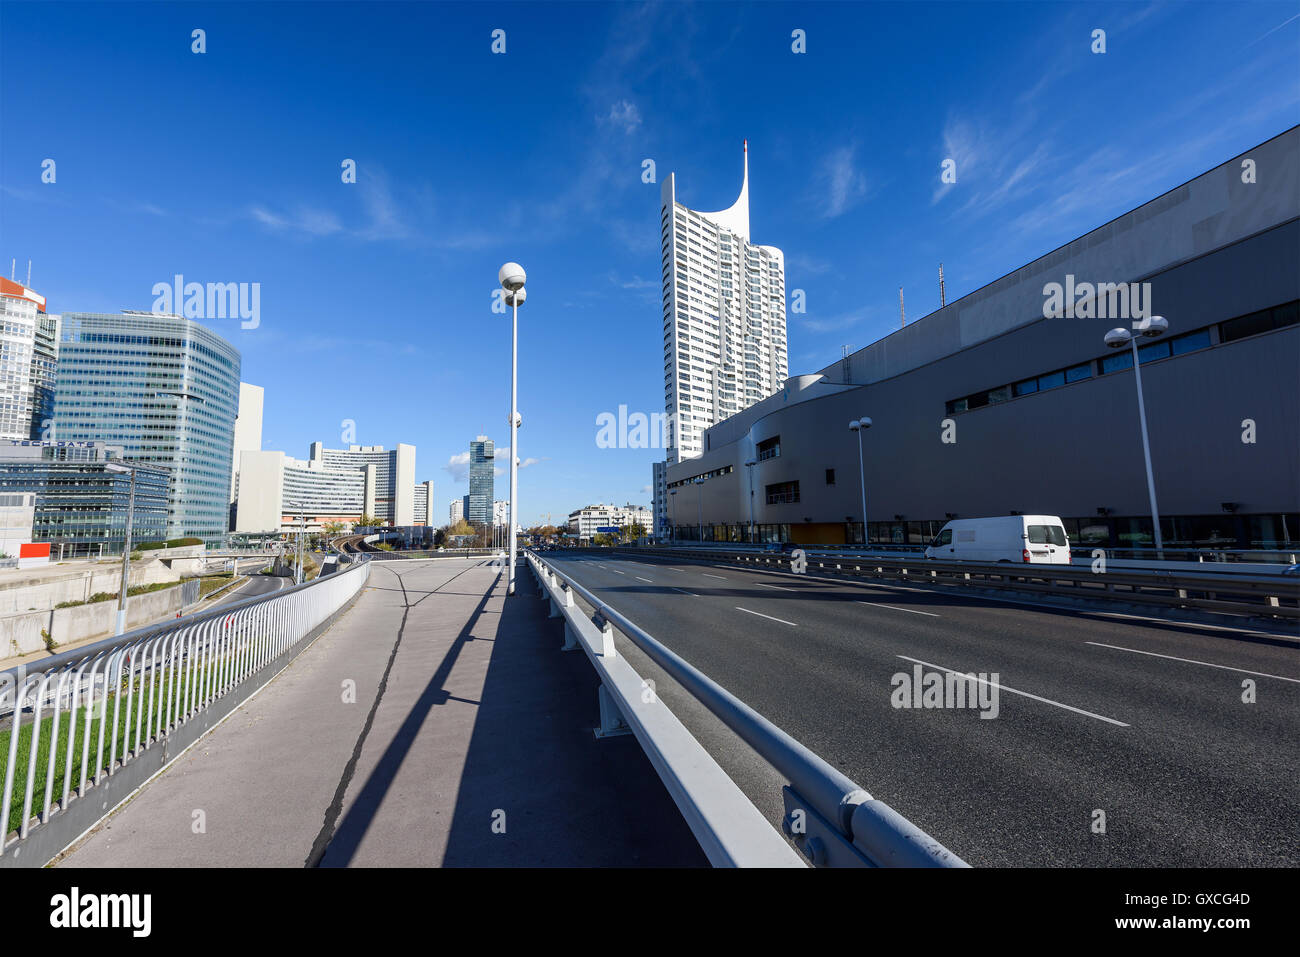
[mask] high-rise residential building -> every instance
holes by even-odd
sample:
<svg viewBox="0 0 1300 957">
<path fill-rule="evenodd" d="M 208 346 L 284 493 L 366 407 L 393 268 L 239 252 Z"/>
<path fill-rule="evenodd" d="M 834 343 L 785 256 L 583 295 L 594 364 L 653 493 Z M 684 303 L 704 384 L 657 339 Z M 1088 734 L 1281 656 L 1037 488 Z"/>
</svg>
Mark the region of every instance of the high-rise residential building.
<svg viewBox="0 0 1300 957">
<path fill-rule="evenodd" d="M 449 524 L 454 526 L 464 519 L 464 498 L 458 498 L 451 501 L 449 507 Z"/>
<path fill-rule="evenodd" d="M 351 445 L 346 449 L 326 449 L 320 441 L 311 444 L 311 461 L 319 461 L 324 469 L 346 471 L 373 465 L 376 473 L 374 502 L 367 504 L 368 514 L 393 526 L 410 526 L 415 524 L 415 446 L 399 443 L 395 449 L 386 451 L 383 446 L 369 446 Z"/>
<path fill-rule="evenodd" d="M 230 342 L 194 321 L 175 315 L 128 311 L 118 314 L 66 313 L 61 318 L 53 409 L 52 439 L 67 441 L 102 441 L 122 448 L 125 460 L 162 466 L 171 471 L 166 537 L 194 536 L 217 543 L 227 536 L 234 430 L 239 392 L 240 353 Z"/>
<path fill-rule="evenodd" d="M 264 388 L 242 382 L 239 385 L 239 398 L 234 429 L 230 500 L 233 504 L 237 498 L 237 480 L 240 464 L 240 454 L 245 451 L 257 451 L 261 449 L 264 399 Z"/>
<path fill-rule="evenodd" d="M 676 201 L 675 173 L 670 173 L 661 186 L 661 242 L 662 246 L 665 409 L 668 415 L 668 463 L 701 455 L 703 431 L 780 389 L 788 372 L 783 251 L 775 247 L 753 245 L 750 240 L 747 142 L 740 197 L 730 208 L 717 212 L 698 212 Z"/>
<path fill-rule="evenodd" d="M 494 483 L 495 477 L 495 448 L 493 440 L 484 435 L 480 435 L 470 443 L 469 482 L 469 492 L 466 498 L 465 519 L 472 524 L 489 524 L 493 522 Z"/>
<path fill-rule="evenodd" d="M 498 500 L 493 502 L 493 526 L 508 526 L 509 522 L 509 504 L 508 500 Z"/>
<path fill-rule="evenodd" d="M 57 355 L 59 316 L 46 314 L 46 298 L 17 282 L 0 277 L 0 439 L 40 439 L 46 435 L 52 418 L 53 394 Z"/>
<path fill-rule="evenodd" d="M 435 521 L 433 513 L 434 491 L 434 484 L 431 479 L 414 487 L 414 516 L 413 525 L 433 526 Z"/>
<path fill-rule="evenodd" d="M 373 514 L 366 505 L 374 502 L 377 471 L 373 463 L 364 463 L 352 468 L 327 468 L 320 459 L 298 460 L 280 451 L 246 450 L 241 454 L 235 533 L 250 534 L 295 530 L 304 525 L 311 531 L 332 523 L 353 525 L 365 514 Z"/>
<path fill-rule="evenodd" d="M 788 376 L 784 260 L 781 249 L 750 243 L 748 159 L 747 141 L 744 146 L 742 187 L 734 205 L 717 212 L 699 212 L 677 202 L 675 173 L 670 173 L 661 185 L 661 237 L 662 255 L 665 407 L 668 423 L 666 462 L 671 464 L 703 454 L 704 429 L 734 415 L 780 389 Z M 666 509 L 663 469 L 656 469 L 653 487 L 655 532 L 664 534 Z"/>
</svg>

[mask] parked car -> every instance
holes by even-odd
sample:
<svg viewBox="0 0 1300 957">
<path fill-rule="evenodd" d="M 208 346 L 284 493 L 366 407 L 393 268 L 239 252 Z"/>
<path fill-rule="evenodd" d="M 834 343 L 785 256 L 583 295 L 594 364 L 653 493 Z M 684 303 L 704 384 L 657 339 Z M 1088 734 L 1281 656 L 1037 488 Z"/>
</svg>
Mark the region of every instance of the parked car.
<svg viewBox="0 0 1300 957">
<path fill-rule="evenodd" d="M 1016 515 L 1012 516 L 953 520 L 948 522 L 925 550 L 925 557 L 930 559 L 1053 564 L 1070 564 L 1071 559 L 1069 543 L 1061 517 L 1047 515 Z"/>
</svg>

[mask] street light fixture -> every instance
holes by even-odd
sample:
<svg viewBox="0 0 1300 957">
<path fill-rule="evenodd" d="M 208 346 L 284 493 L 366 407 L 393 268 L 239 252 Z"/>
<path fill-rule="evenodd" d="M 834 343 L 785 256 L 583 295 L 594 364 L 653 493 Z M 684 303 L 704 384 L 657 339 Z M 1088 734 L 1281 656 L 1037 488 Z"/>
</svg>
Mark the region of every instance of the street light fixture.
<svg viewBox="0 0 1300 957">
<path fill-rule="evenodd" d="M 129 563 L 131 548 L 137 465 L 121 462 L 105 462 L 106 471 L 117 473 L 129 472 L 130 478 L 128 504 L 124 537 L 121 580 L 118 608 L 115 629 L 115 636 L 125 633 L 129 576 Z"/>
<path fill-rule="evenodd" d="M 698 487 L 697 501 L 699 511 L 698 522 L 698 532 L 699 540 L 702 546 L 703 541 L 702 530 L 702 486 L 705 481 L 704 476 L 698 476 L 691 481 Z"/>
<path fill-rule="evenodd" d="M 864 548 L 869 544 L 867 516 L 865 481 L 865 470 L 863 453 L 862 434 L 865 430 L 870 428 L 873 424 L 871 418 L 865 416 L 859 419 L 853 420 L 849 423 L 850 431 L 857 433 L 859 444 L 860 474 L 862 503 L 863 542 Z"/>
<path fill-rule="evenodd" d="M 300 514 L 298 541 L 298 545 L 295 551 L 297 558 L 295 574 L 295 585 L 302 583 L 305 577 L 303 572 L 305 533 L 305 506 L 296 502 L 286 502 L 290 507 L 297 508 Z"/>
<path fill-rule="evenodd" d="M 1132 353 L 1147 482 L 1153 525 L 1154 536 L 1158 560 L 1164 560 L 1163 541 L 1157 504 L 1150 451 L 1139 358 L 1136 338 L 1126 328 L 1118 327 L 1107 332 L 1104 337 L 1105 344 L 1110 348 L 1121 349 L 1126 345 L 1131 346 Z M 1153 315 L 1134 324 L 1142 338 L 1157 338 L 1169 330 L 1166 318 Z"/>
<path fill-rule="evenodd" d="M 517 322 L 518 308 L 526 299 L 526 273 L 522 266 L 514 262 L 508 262 L 499 269 L 499 282 L 506 293 L 505 300 L 512 308 L 512 338 L 511 393 L 509 422 L 510 430 L 510 493 L 509 516 L 509 561 L 507 595 L 515 594 L 515 571 L 517 543 L 515 533 L 517 522 L 517 468 L 519 460 L 517 445 L 517 431 L 522 421 L 517 408 Z"/>
<path fill-rule="evenodd" d="M 749 477 L 749 540 L 750 544 L 754 544 L 754 509 L 753 468 L 758 464 L 756 460 L 751 460 L 744 463 Z"/>
</svg>

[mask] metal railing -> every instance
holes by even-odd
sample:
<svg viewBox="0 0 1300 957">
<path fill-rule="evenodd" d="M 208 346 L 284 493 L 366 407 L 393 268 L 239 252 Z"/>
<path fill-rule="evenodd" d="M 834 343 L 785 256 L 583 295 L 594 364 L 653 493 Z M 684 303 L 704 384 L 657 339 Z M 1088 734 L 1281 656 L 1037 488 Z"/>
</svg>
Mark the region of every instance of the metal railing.
<svg viewBox="0 0 1300 957">
<path fill-rule="evenodd" d="M 1083 565 L 996 563 L 933 560 L 922 557 L 830 556 L 810 553 L 805 556 L 807 574 L 830 573 L 853 578 L 869 578 L 927 584 L 972 585 L 1080 598 L 1127 602 L 1258 617 L 1300 620 L 1300 576 L 1113 567 L 1100 572 Z M 790 572 L 791 556 L 731 551 L 672 549 L 671 557 L 751 566 Z M 655 558 L 644 550 L 614 549 Z"/>
<path fill-rule="evenodd" d="M 359 593 L 369 578 L 369 563 L 360 561 L 344 571 L 279 592 L 147 627 L 0 673 L 0 758 L 4 781 L 0 788 L 0 866 L 20 864 L 39 866 L 47 862 L 267 682 Z"/>
<path fill-rule="evenodd" d="M 777 854 L 765 848 L 777 831 L 759 816 L 768 837 L 753 823 L 758 812 L 728 778 L 721 788 L 730 804 L 720 802 L 716 776 L 693 788 L 684 768 L 698 770 L 703 764 L 725 777 L 714 761 L 687 732 L 675 751 L 655 735 L 650 716 L 663 703 L 628 666 L 632 680 L 618 676 L 613 666 L 618 659 L 612 633 L 614 627 L 759 754 L 790 783 L 783 790 L 786 812 L 781 829 L 815 866 L 967 867 L 958 856 L 843 774 L 584 587 L 529 550 L 525 555 L 554 615 L 565 618 L 566 648 L 583 646 L 601 675 L 602 728 L 610 732 L 623 723 L 630 725 L 714 865 L 755 863 L 750 853 Z M 596 613 L 593 619 L 577 607 L 572 596 L 577 595 Z"/>
</svg>

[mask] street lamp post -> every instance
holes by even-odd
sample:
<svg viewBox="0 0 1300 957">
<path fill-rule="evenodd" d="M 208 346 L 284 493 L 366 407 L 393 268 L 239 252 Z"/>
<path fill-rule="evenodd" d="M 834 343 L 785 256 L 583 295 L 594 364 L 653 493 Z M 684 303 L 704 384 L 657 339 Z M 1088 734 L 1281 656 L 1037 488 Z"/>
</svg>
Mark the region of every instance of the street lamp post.
<svg viewBox="0 0 1300 957">
<path fill-rule="evenodd" d="M 510 474 L 509 537 L 509 562 L 507 594 L 512 596 L 515 591 L 515 570 L 517 543 L 514 532 L 517 522 L 517 467 L 519 459 L 517 447 L 517 432 L 520 422 L 517 406 L 517 316 L 518 306 L 526 300 L 526 273 L 518 263 L 508 262 L 499 269 L 499 281 L 506 292 L 506 302 L 512 306 L 512 338 L 510 428 Z"/>
<path fill-rule="evenodd" d="M 129 472 L 130 476 L 128 505 L 124 538 L 119 604 L 116 621 L 115 636 L 125 633 L 129 579 L 129 562 L 131 549 L 134 512 L 134 502 L 136 483 L 136 466 L 124 463 L 106 462 L 106 470 L 113 472 Z"/>
<path fill-rule="evenodd" d="M 706 480 L 701 476 L 694 479 L 694 484 L 698 487 L 697 500 L 699 513 L 698 520 L 698 534 L 700 543 L 703 544 L 702 529 L 702 486 Z"/>
<path fill-rule="evenodd" d="M 850 431 L 857 433 L 859 446 L 861 493 L 864 548 L 869 545 L 865 481 L 865 469 L 863 451 L 862 433 L 873 425 L 871 418 L 865 416 L 860 419 L 852 420 L 849 424 Z"/>
<path fill-rule="evenodd" d="M 753 469 L 757 464 L 757 460 L 749 460 L 745 464 L 749 478 L 749 543 L 754 545 L 754 504 L 753 475 Z"/>
<path fill-rule="evenodd" d="M 1136 387 L 1147 484 L 1158 560 L 1164 560 L 1163 540 L 1156 498 L 1145 411 L 1139 358 L 1136 339 L 1127 329 L 1120 327 L 1111 330 L 1105 334 L 1104 341 L 1108 347 L 1119 349 L 1127 345 L 1131 346 Z M 1161 316 L 1152 316 L 1134 323 L 1143 338 L 1158 338 L 1168 330 L 1168 321 Z"/>
<path fill-rule="evenodd" d="M 675 515 L 675 498 L 678 493 L 678 490 L 674 489 L 669 491 L 670 497 L 670 501 L 672 528 L 672 540 L 677 541 Z"/>
</svg>

